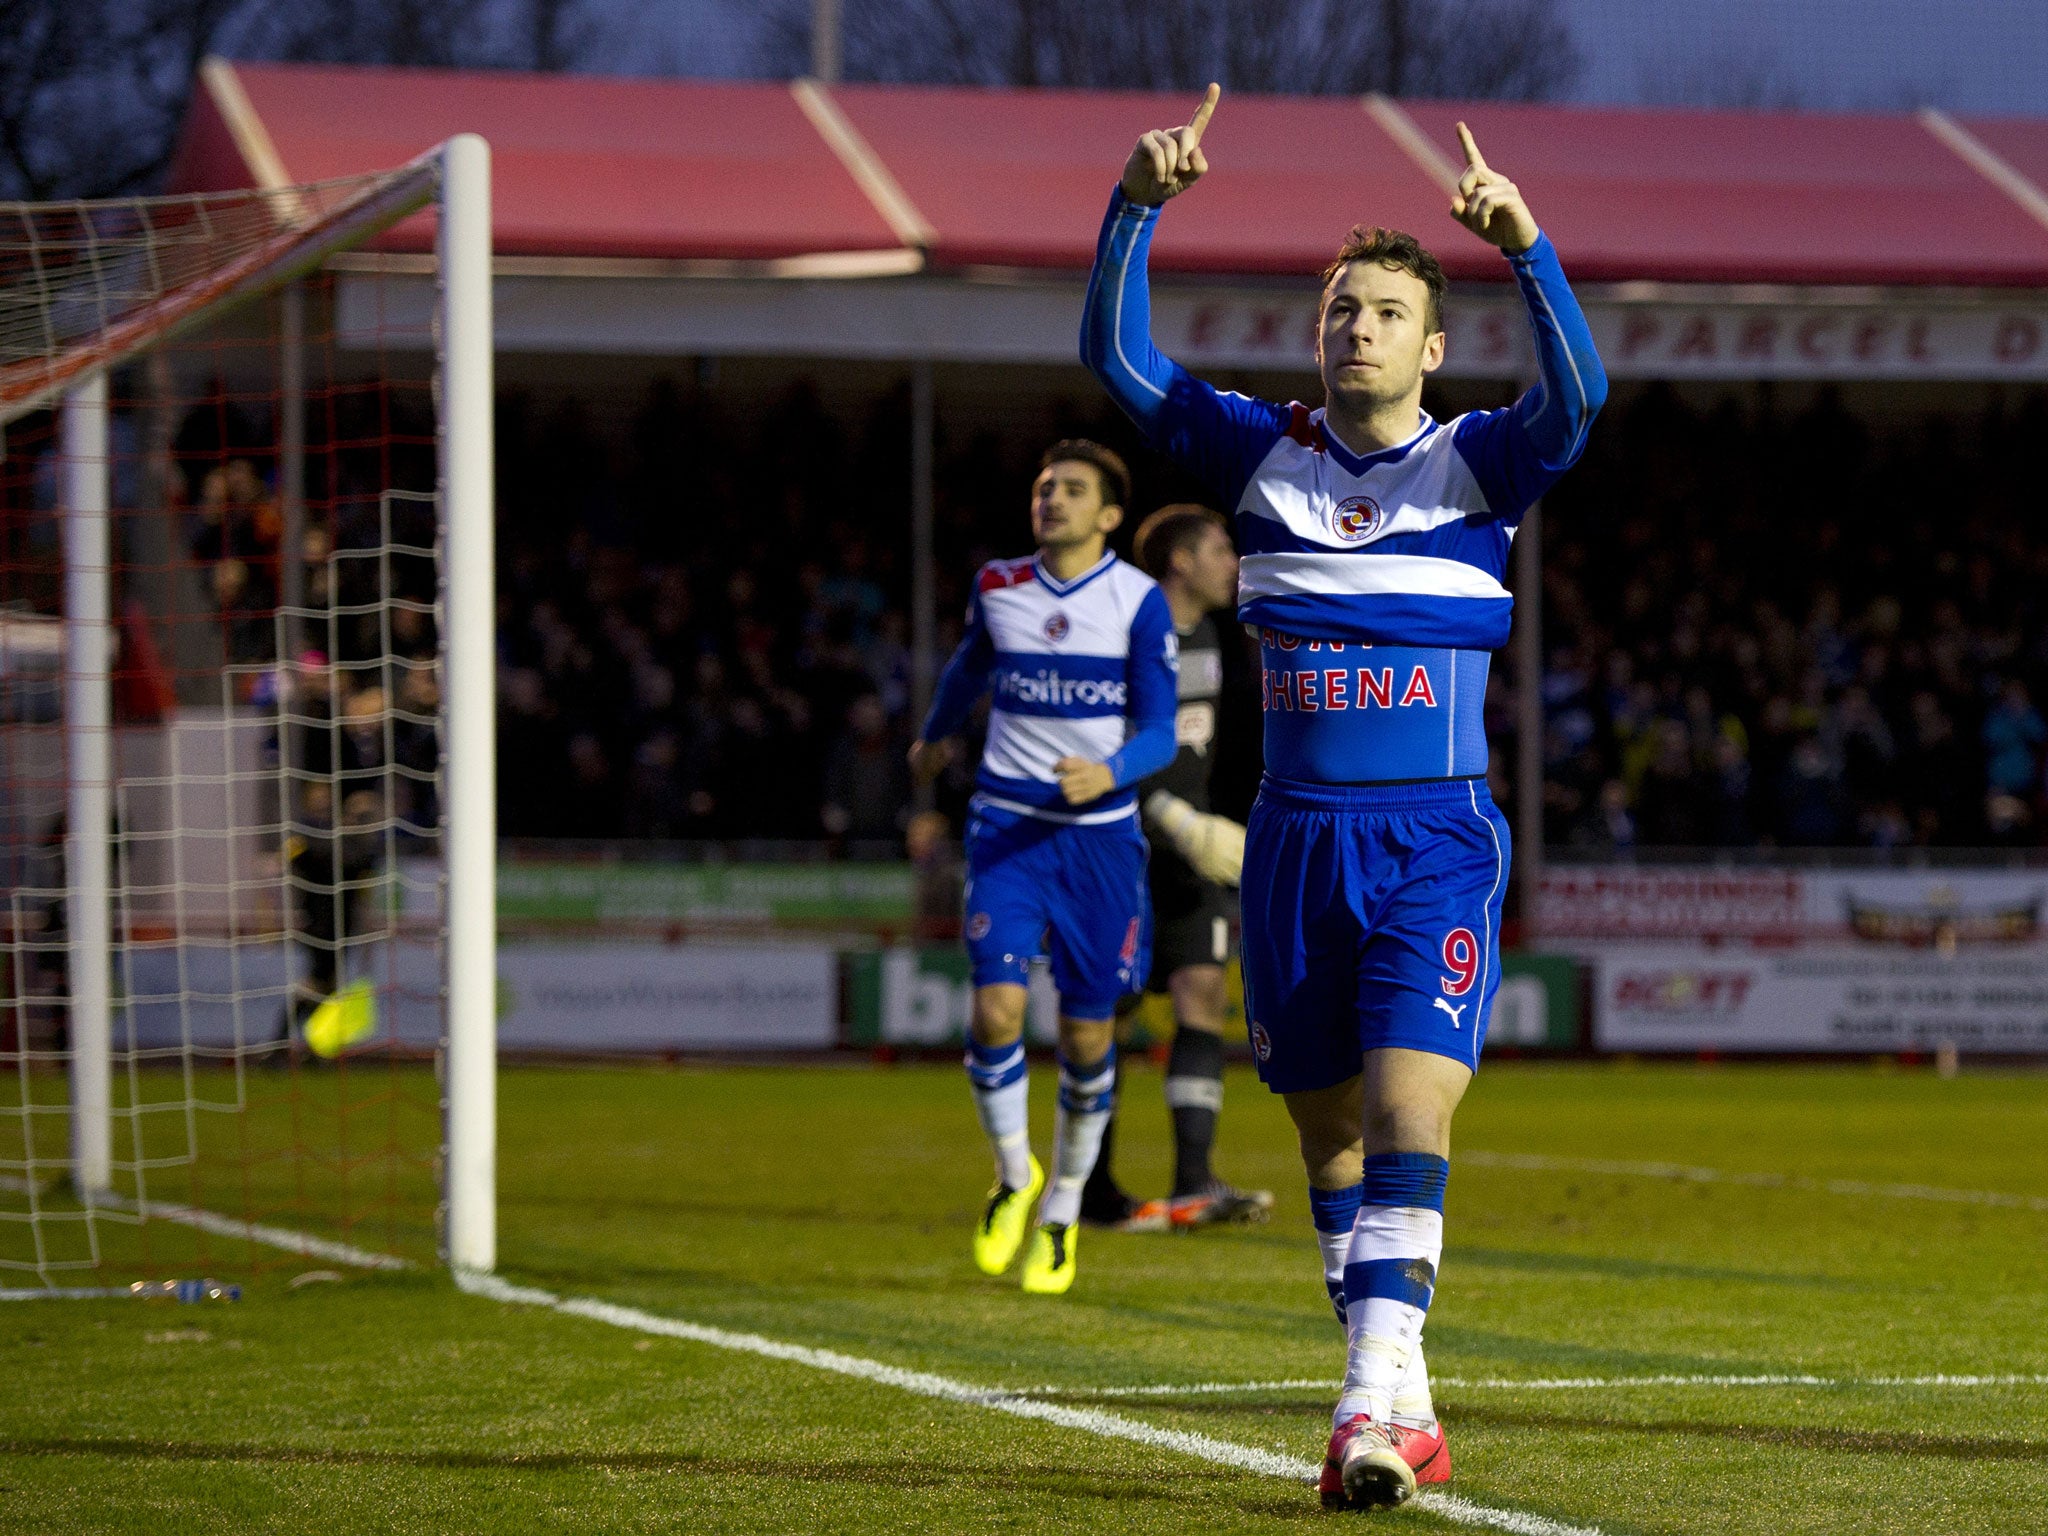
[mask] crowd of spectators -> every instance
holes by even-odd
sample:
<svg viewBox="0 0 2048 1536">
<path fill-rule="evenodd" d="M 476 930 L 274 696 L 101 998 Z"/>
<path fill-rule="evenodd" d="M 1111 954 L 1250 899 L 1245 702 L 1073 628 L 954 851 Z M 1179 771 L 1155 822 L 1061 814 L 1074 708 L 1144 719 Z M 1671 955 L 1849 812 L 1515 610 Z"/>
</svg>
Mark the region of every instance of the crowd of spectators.
<svg viewBox="0 0 2048 1536">
<path fill-rule="evenodd" d="M 2007 845 L 2048 842 L 2043 770 L 2048 728 L 2036 703 L 2048 678 L 2048 542 L 2041 538 L 2035 460 L 2048 425 L 2048 404 L 2037 390 L 1974 414 L 1859 418 L 1829 389 L 1794 410 L 1777 409 L 1768 389 L 1744 404 L 1689 405 L 1676 391 L 1655 386 L 1609 409 L 1579 468 L 1552 493 L 1544 518 L 1546 836 L 1550 843 L 1585 847 Z"/>
<path fill-rule="evenodd" d="M 663 381 L 653 387 L 619 448 L 575 404 L 542 409 L 514 396 L 502 402 L 499 621 L 501 762 L 520 765 L 502 776 L 501 825 L 508 836 L 830 841 L 854 855 L 901 857 L 913 799 L 904 754 L 913 729 L 907 559 L 908 423 L 904 401 L 892 396 L 851 427 L 801 387 L 750 423 L 729 419 L 705 392 Z M 956 639 L 968 580 L 979 561 L 1023 547 L 1030 466 L 1008 463 L 998 445 L 984 440 L 945 454 L 937 530 L 941 660 Z M 956 813 L 967 787 L 957 773 L 940 796 Z"/>
<path fill-rule="evenodd" d="M 420 403 L 397 391 L 337 391 L 309 413 L 307 480 L 296 550 L 289 541 L 274 452 L 274 423 L 214 382 L 186 413 L 170 446 L 166 487 L 236 701 L 266 709 L 282 704 L 284 727 L 266 746 L 272 762 L 289 755 L 297 792 L 294 818 L 314 842 L 335 838 L 358 861 L 390 832 L 409 843 L 432 835 L 438 820 L 440 678 L 435 610 L 438 582 L 432 559 L 412 552 L 435 545 L 432 509 L 416 495 L 387 496 L 386 489 L 424 493 L 431 485 L 431 462 L 417 451 L 432 425 L 415 419 Z M 291 560 L 297 560 L 296 584 L 285 579 Z M 280 607 L 295 585 L 296 607 Z M 306 855 L 309 871 L 325 858 Z"/>
<path fill-rule="evenodd" d="M 1705 400 L 1656 385 L 1618 397 L 1544 513 L 1544 801 L 1547 841 L 1572 848 L 2005 845 L 2047 843 L 2048 546 L 2029 524 L 2031 447 L 2048 435 L 2048 399 L 2023 391 L 1965 417 L 1888 401 L 1890 414 L 1852 411 L 1829 389 L 1784 404 L 1766 387 Z M 907 556 L 907 404 L 900 393 L 852 416 L 801 385 L 740 417 L 708 389 L 662 380 L 648 391 L 626 433 L 607 432 L 582 406 L 509 394 L 501 404 L 498 639 L 502 830 L 510 837 L 832 842 L 853 855 L 900 856 L 913 811 L 903 752 L 912 731 Z M 238 660 L 267 656 L 280 559 L 274 491 L 249 460 L 224 459 L 193 484 L 190 536 Z M 937 539 L 942 662 L 976 564 L 1024 548 L 1024 498 L 1037 444 L 990 436 L 941 443 Z M 1144 504 L 1189 493 L 1133 445 L 1120 421 L 1072 407 L 1059 429 L 1103 436 L 1133 454 Z M 1510 801 L 1515 677 L 1505 654 L 1495 673 L 1496 792 Z M 313 523 L 303 555 L 310 589 L 323 592 L 332 521 Z M 956 829 L 969 763 L 939 788 Z M 431 652 L 431 632 L 401 635 L 410 655 Z"/>
<path fill-rule="evenodd" d="M 275 661 L 283 637 L 353 667 L 370 664 L 394 649 L 433 655 L 435 637 L 416 611 L 435 602 L 437 579 L 431 559 L 405 553 L 386 559 L 385 548 L 428 549 L 436 542 L 430 495 L 434 487 L 433 422 L 421 384 L 335 386 L 312 401 L 307 412 L 301 526 L 296 550 L 288 549 L 271 401 L 240 398 L 216 378 L 186 411 L 171 442 L 163 488 L 217 630 L 219 659 L 239 668 Z M 295 558 L 299 604 L 289 638 L 278 620 L 279 604 L 291 586 L 286 570 Z M 404 633 L 388 635 L 388 612 Z"/>
</svg>

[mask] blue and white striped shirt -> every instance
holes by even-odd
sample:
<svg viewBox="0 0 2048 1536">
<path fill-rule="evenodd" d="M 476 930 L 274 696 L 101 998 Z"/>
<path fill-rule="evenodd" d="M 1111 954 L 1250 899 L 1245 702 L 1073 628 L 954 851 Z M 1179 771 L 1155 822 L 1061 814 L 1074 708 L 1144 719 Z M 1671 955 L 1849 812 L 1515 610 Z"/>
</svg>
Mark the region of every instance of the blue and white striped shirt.
<svg viewBox="0 0 2048 1536">
<path fill-rule="evenodd" d="M 1097 564 L 1068 582 L 1053 577 L 1036 558 L 991 562 L 978 573 L 962 640 L 940 679 L 922 736 L 932 741 L 958 732 L 982 691 L 992 691 L 989 729 L 977 777 L 980 803 L 1014 814 L 1082 824 L 1123 820 L 1136 812 L 1132 786 L 1172 760 L 1176 701 L 1176 637 L 1166 600 L 1151 578 L 1107 552 Z M 1117 788 L 1083 807 L 1065 804 L 1053 765 L 1068 755 L 1109 765 Z"/>
<path fill-rule="evenodd" d="M 1483 774 L 1487 765 L 1482 716 L 1489 653 L 1509 639 L 1513 598 L 1503 584 L 1514 534 L 1527 507 L 1577 459 L 1607 386 L 1588 328 L 1547 237 L 1507 259 L 1529 309 L 1541 378 L 1512 406 L 1437 423 L 1426 415 L 1408 441 L 1360 457 L 1324 429 L 1324 411 L 1220 392 L 1159 352 L 1151 340 L 1146 255 L 1160 209 L 1130 202 L 1117 191 L 1104 222 L 1083 318 L 1080 356 L 1155 447 L 1201 477 L 1233 514 L 1241 560 L 1238 616 L 1262 633 L 1268 771 L 1290 779 L 1338 782 Z"/>
</svg>

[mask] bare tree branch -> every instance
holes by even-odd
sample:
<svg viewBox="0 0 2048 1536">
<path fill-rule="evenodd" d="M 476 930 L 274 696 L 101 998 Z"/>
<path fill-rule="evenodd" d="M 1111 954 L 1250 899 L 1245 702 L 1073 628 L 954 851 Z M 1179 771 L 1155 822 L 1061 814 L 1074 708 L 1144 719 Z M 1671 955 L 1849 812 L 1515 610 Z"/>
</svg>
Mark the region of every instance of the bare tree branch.
<svg viewBox="0 0 2048 1536">
<path fill-rule="evenodd" d="M 846 78 L 890 82 L 1195 90 L 1214 77 L 1234 90 L 1296 94 L 1387 93 L 1536 100 L 1558 94 L 1577 78 L 1581 62 L 1557 0 L 1183 0 L 1164 8 L 1152 0 L 845 0 L 843 52 Z M 771 73 L 799 71 L 808 55 L 809 0 L 782 0 L 768 18 L 760 63 Z"/>
<path fill-rule="evenodd" d="M 0 196 L 39 200 L 116 195 L 154 189 L 170 162 L 202 58 L 228 50 L 236 56 L 370 64 L 561 69 L 584 57 L 595 37 L 584 0 L 0 0 Z"/>
</svg>

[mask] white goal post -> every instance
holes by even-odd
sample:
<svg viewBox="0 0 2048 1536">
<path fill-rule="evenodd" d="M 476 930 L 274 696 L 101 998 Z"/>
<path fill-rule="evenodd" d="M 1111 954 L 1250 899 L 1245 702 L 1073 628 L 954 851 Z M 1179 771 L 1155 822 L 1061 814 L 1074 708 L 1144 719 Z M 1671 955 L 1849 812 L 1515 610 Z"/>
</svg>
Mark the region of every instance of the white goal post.
<svg viewBox="0 0 2048 1536">
<path fill-rule="evenodd" d="M 109 372 L 161 342 L 316 269 L 329 257 L 431 204 L 438 211 L 435 364 L 437 486 L 444 541 L 440 570 L 444 680 L 442 826 L 444 867 L 442 1250 L 451 1267 L 479 1272 L 495 1268 L 495 906 L 494 455 L 491 158 L 485 140 L 460 134 L 391 174 L 322 188 L 282 188 L 230 200 L 194 198 L 0 208 L 23 255 L 0 278 L 0 426 L 55 403 L 60 415 L 59 511 L 62 519 L 69 1061 L 69 1180 L 87 1211 L 113 1195 L 114 827 L 112 558 L 109 552 Z M 44 228 L 62 229 L 63 239 L 37 242 Z"/>
<path fill-rule="evenodd" d="M 463 134 L 443 146 L 439 240 L 440 395 L 440 489 L 449 539 L 445 575 L 448 730 L 446 795 L 448 879 L 446 1248 L 451 1266 L 476 1271 L 494 1270 L 496 1247 L 495 1168 L 495 894 L 494 469 L 491 197 L 489 148 L 479 136 Z"/>
</svg>

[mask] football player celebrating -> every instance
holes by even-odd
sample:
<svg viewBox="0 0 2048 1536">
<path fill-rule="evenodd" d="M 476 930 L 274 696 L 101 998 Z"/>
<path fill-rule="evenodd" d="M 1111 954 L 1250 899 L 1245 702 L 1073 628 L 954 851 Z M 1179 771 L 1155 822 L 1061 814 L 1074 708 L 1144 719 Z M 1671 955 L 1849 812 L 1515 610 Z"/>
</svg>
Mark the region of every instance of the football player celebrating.
<svg viewBox="0 0 2048 1536">
<path fill-rule="evenodd" d="M 1128 159 L 1102 229 L 1082 327 L 1082 358 L 1153 444 L 1204 479 L 1234 516 L 1241 561 L 1238 615 L 1261 636 L 1266 776 L 1249 821 L 1243 880 L 1243 951 L 1248 1029 L 1261 1078 L 1284 1098 L 1299 1137 L 1329 1286 L 1345 1317 L 1349 1352 L 1320 1489 L 1330 1507 L 1398 1503 L 1449 1472 L 1449 1452 L 1429 1404 L 1420 1340 L 1440 1261 L 1452 1115 L 1475 1071 L 1499 977 L 1498 934 L 1508 871 L 1509 831 L 1487 792 L 1482 706 L 1490 653 L 1508 640 L 1512 598 L 1502 585 L 1514 533 L 1527 507 L 1577 459 L 1606 388 L 1604 374 L 1557 257 L 1512 181 L 1492 170 L 1461 123 L 1465 164 L 1450 211 L 1471 232 L 1501 248 L 1532 323 L 1540 380 L 1511 407 L 1435 422 L 1420 409 L 1423 380 L 1444 358 L 1442 268 L 1409 234 L 1355 227 L 1324 276 L 1316 342 L 1325 401 L 1318 410 L 1219 393 L 1161 354 L 1151 341 L 1145 255 L 1163 205 L 1206 173 L 1202 137 L 1220 94 L 1214 85 L 1187 126 L 1144 134 Z"/>
<path fill-rule="evenodd" d="M 1176 627 L 1179 659 L 1176 753 L 1170 764 L 1138 787 L 1138 798 L 1152 846 L 1148 880 L 1151 903 L 1151 971 L 1146 989 L 1170 996 L 1176 1024 L 1164 1085 L 1176 1150 L 1171 1197 L 1137 1202 L 1117 1185 L 1112 1168 L 1114 1124 L 1109 1127 L 1082 1200 L 1083 1220 L 1128 1231 L 1152 1231 L 1264 1219 L 1273 1204 L 1270 1192 L 1239 1190 L 1213 1175 L 1211 1157 L 1222 1102 L 1227 960 L 1244 848 L 1244 828 L 1210 810 L 1210 784 L 1223 674 L 1222 641 L 1212 614 L 1235 603 L 1238 563 L 1223 517 L 1204 505 L 1182 504 L 1160 508 L 1142 522 L 1133 541 L 1138 564 L 1160 584 Z"/>
<path fill-rule="evenodd" d="M 1146 849 L 1134 787 L 1173 757 L 1176 638 L 1167 604 L 1155 582 L 1105 549 L 1129 496 L 1129 474 L 1118 455 L 1093 442 L 1069 439 L 1047 450 L 1031 493 L 1035 557 L 989 563 L 977 575 L 963 638 L 942 675 L 910 763 L 925 776 L 942 767 L 977 698 L 993 688 L 992 707 L 966 835 L 965 933 L 975 991 L 966 1064 L 980 1119 L 994 1149 L 998 1175 L 973 1239 L 974 1260 L 988 1274 L 1003 1274 L 1024 1244 L 1034 1201 L 1039 1219 L 1021 1275 L 1028 1293 L 1063 1294 L 1075 1281 L 1078 1206 L 1114 1102 L 1113 1016 L 1117 1001 L 1142 981 Z M 1060 1000 L 1058 1110 L 1052 1184 L 1029 1149 L 1024 1033 L 1028 964 L 1046 952 Z"/>
</svg>

